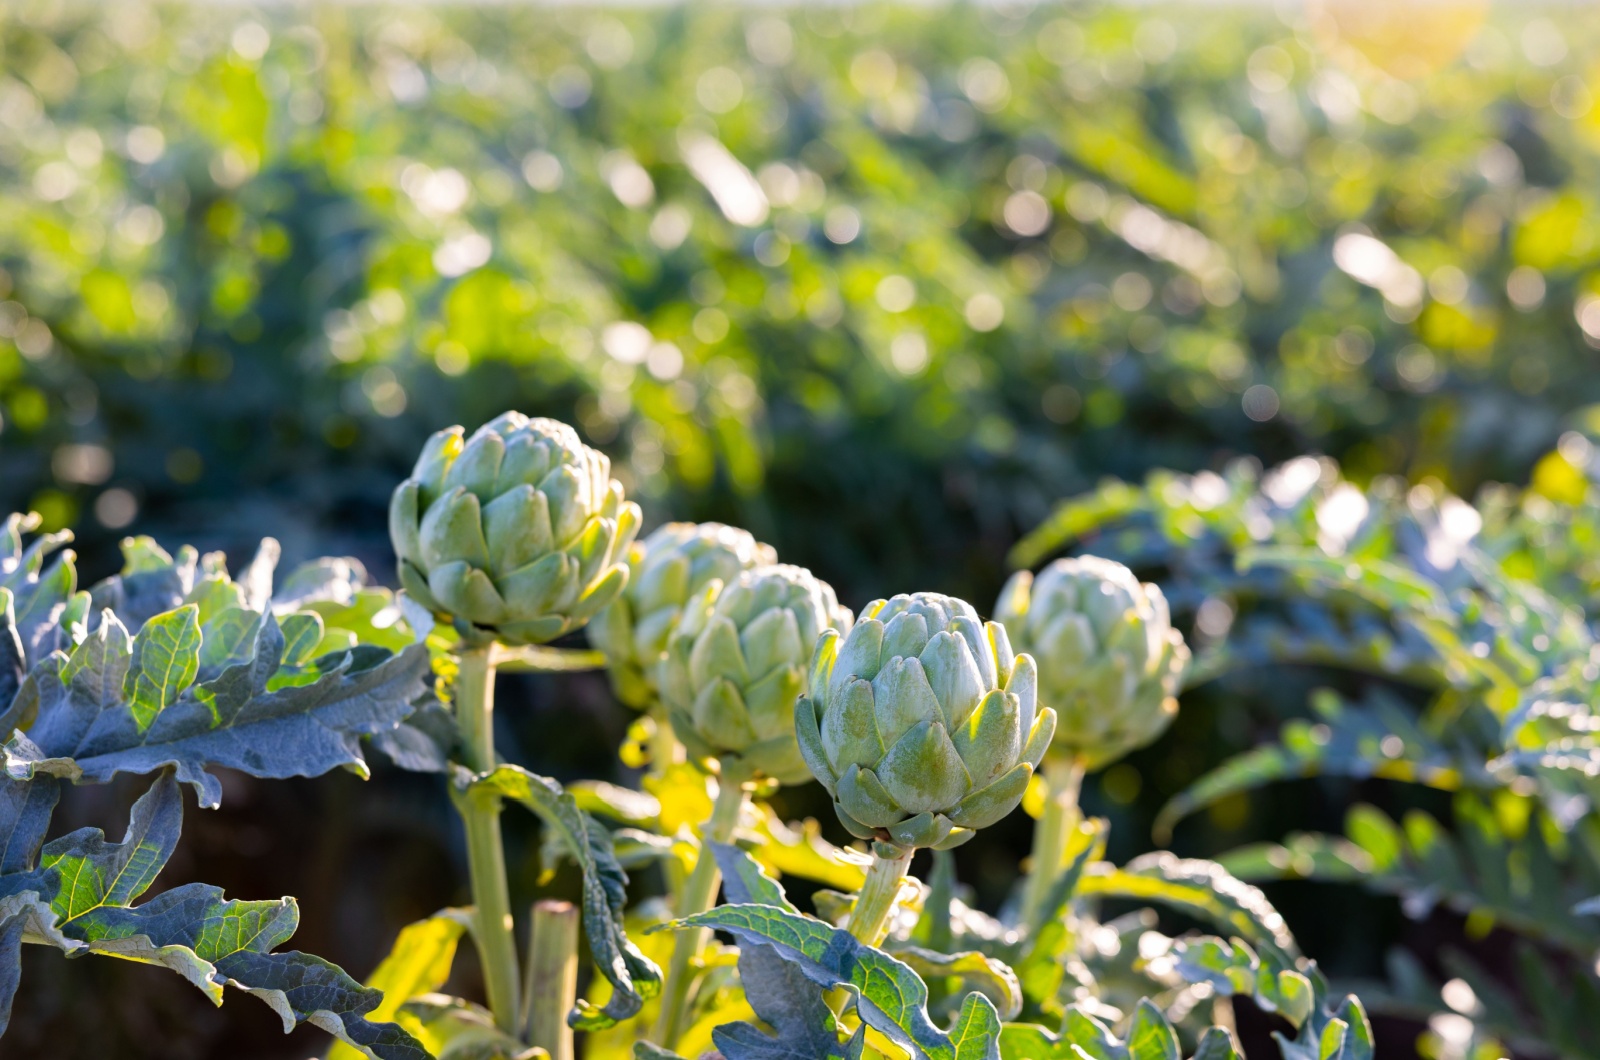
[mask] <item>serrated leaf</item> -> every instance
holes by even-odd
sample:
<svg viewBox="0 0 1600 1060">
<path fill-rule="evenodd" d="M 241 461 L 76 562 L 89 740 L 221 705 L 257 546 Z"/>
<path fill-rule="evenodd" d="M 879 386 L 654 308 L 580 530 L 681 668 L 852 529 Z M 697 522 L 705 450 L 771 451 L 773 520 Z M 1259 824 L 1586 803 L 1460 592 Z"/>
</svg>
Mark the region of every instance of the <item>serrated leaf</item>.
<svg viewBox="0 0 1600 1060">
<path fill-rule="evenodd" d="M 157 617 L 134 639 L 134 656 L 125 685 L 145 698 L 98 709 L 88 724 L 72 723 L 84 733 L 70 753 L 86 782 L 103 782 L 120 772 L 147 773 L 175 764 L 180 780 L 195 785 L 203 806 L 217 806 L 222 789 L 208 770 L 220 765 L 264 777 L 315 776 L 339 766 L 365 770 L 359 737 L 393 729 L 408 716 L 431 666 L 426 648 L 413 646 L 392 657 L 375 648 L 317 661 L 315 679 L 302 686 L 269 691 L 267 685 L 280 662 L 283 640 L 271 615 L 263 619 L 251 659 L 226 666 L 213 678 L 173 691 L 173 675 L 195 675 L 198 644 L 190 645 L 181 610 L 171 624 Z M 81 699 L 67 696 L 59 674 L 45 664 L 29 676 L 37 684 L 38 726 L 55 732 L 58 712 L 83 708 Z M 140 647 L 147 636 L 155 636 L 157 644 Z"/>
<path fill-rule="evenodd" d="M 54 914 L 49 905 L 47 897 L 34 890 L 6 891 L 6 887 L 20 888 L 38 879 L 0 878 L 0 921 L 0 1036 L 6 1031 L 15 994 L 20 982 L 21 946 L 26 941 L 57 945 L 65 952 L 72 953 L 82 950 L 83 944 L 62 935 L 56 927 Z"/>
<path fill-rule="evenodd" d="M 104 908 L 127 906 L 145 892 L 168 860 L 182 830 L 182 806 L 180 788 L 168 771 L 134 804 L 125 838 L 118 844 L 107 843 L 100 828 L 83 828 L 46 844 L 41 851 L 40 868 L 59 877 L 51 905 L 65 934 L 73 935 L 75 922 Z"/>
<path fill-rule="evenodd" d="M 929 1060 L 957 1060 L 956 1043 L 932 1024 L 927 1012 L 928 989 L 910 968 L 883 952 L 863 944 L 845 932 L 816 919 L 766 905 L 727 905 L 672 923 L 673 928 L 707 927 L 732 933 L 743 943 L 770 946 L 786 960 L 796 964 L 811 981 L 825 988 L 847 987 L 856 995 L 858 1011 L 866 1024 L 915 1056 Z M 964 1013 L 963 1020 L 992 1021 L 996 1033 L 989 1038 L 989 1050 L 979 1055 L 997 1058 L 999 1017 L 986 997 L 972 993 L 966 1003 L 979 1011 Z"/>
<path fill-rule="evenodd" d="M 471 927 L 470 910 L 447 909 L 409 925 L 401 930 L 389 952 L 367 980 L 365 985 L 382 993 L 384 1000 L 365 1017 L 372 1023 L 394 1022 L 404 1004 L 418 997 L 438 991 L 448 979 L 461 935 Z M 361 1060 L 359 1051 L 342 1042 L 335 1042 L 325 1060 Z M 408 1027 L 416 1037 L 416 1029 Z"/>
<path fill-rule="evenodd" d="M 122 543 L 124 566 L 122 572 L 99 583 L 90 589 L 94 613 L 110 608 L 129 630 L 137 633 L 151 617 L 180 607 L 193 587 L 199 556 L 192 547 L 184 546 L 174 558 L 148 537 L 125 539 Z"/>
<path fill-rule="evenodd" d="M 724 893 L 729 904 L 759 904 L 768 905 L 794 912 L 799 912 L 788 900 L 782 886 L 747 852 L 730 844 L 712 842 L 710 848 L 722 875 Z"/>
<path fill-rule="evenodd" d="M 149 729 L 159 715 L 175 702 L 193 681 L 198 671 L 201 638 L 197 608 L 189 605 L 151 617 L 134 640 L 132 657 L 124 684 L 124 694 L 129 712 L 140 734 Z"/>
<path fill-rule="evenodd" d="M 181 974 L 220 1005 L 224 986 L 235 985 L 264 999 L 283 1019 L 286 1032 L 301 1022 L 310 1022 L 386 1060 L 425 1060 L 426 1054 L 399 1026 L 370 1023 L 364 1017 L 382 1001 L 381 993 L 363 988 L 330 963 L 299 952 L 271 953 L 294 932 L 299 914 L 293 898 L 257 902 L 226 900 L 219 888 L 198 883 L 175 887 L 136 907 L 129 904 L 150 886 L 177 842 L 183 807 L 178 781 L 166 770 L 135 804 L 123 841 L 109 844 L 100 829 L 84 828 L 44 845 L 38 870 L 0 877 L 0 892 L 8 895 L 2 917 L 27 916 L 27 935 L 54 944 L 69 954 L 84 951 L 161 965 Z M 3 964 L 0 987 L 15 986 L 11 964 Z M 0 952 L 9 946 L 14 928 L 0 926 Z"/>
<path fill-rule="evenodd" d="M 1182 859 L 1163 851 L 1138 857 L 1121 868 L 1102 863 L 1090 865 L 1077 885 L 1079 894 L 1125 897 L 1160 902 L 1209 920 L 1259 946 L 1273 946 L 1290 959 L 1298 954 L 1297 946 L 1285 922 L 1261 890 L 1227 873 L 1218 863 L 1199 859 Z"/>
<path fill-rule="evenodd" d="M 998 1041 L 1001 1029 L 1001 1019 L 992 1002 L 981 993 L 976 991 L 967 995 L 950 1033 L 950 1040 L 954 1048 L 954 1060 L 998 1060 Z"/>
<path fill-rule="evenodd" d="M 1182 1060 L 1181 1053 L 1176 1033 L 1160 1009 L 1147 998 L 1141 999 L 1136 1007 L 1126 1044 L 1129 1060 Z"/>
<path fill-rule="evenodd" d="M 350 557 L 320 557 L 297 567 L 284 578 L 272 598 L 272 611 L 281 615 L 301 610 L 312 604 L 327 602 L 348 607 L 367 583 L 367 573 L 360 561 Z"/>
<path fill-rule="evenodd" d="M 1004 962 L 975 951 L 968 951 L 946 954 L 914 946 L 898 945 L 893 951 L 895 957 L 905 963 L 925 981 L 941 978 L 957 978 L 961 985 L 958 995 L 973 991 L 981 993 L 993 1003 L 1002 1019 L 1013 1019 L 1021 1012 L 1023 997 L 1017 974 Z"/>
<path fill-rule="evenodd" d="M 726 1023 L 712 1031 L 712 1041 L 727 1060 L 823 1060 L 841 1055 L 834 1016 L 824 998 L 822 988 L 806 977 L 802 970 L 782 958 L 772 947 L 753 943 L 742 946 L 737 967 L 742 988 L 753 1011 L 774 1032 L 770 1034 L 748 1021 Z"/>
<path fill-rule="evenodd" d="M 1265 947 L 1259 956 L 1243 939 L 1227 941 L 1212 937 L 1178 939 L 1173 945 L 1174 970 L 1186 983 L 1210 985 L 1221 996 L 1240 995 L 1250 997 L 1265 1011 L 1278 1012 L 1298 1028 L 1314 1015 L 1325 991 L 1320 975 L 1312 962 L 1302 962 L 1303 968 L 1285 964 L 1280 951 Z"/>
<path fill-rule="evenodd" d="M 1330 696 L 1320 701 L 1317 722 L 1297 719 L 1284 724 L 1277 742 L 1250 749 L 1209 771 L 1173 798 L 1161 810 L 1153 827 L 1159 839 L 1169 836 L 1176 821 L 1227 798 L 1284 780 L 1316 776 L 1375 777 L 1454 791 L 1466 786 L 1491 788 L 1499 783 L 1484 763 L 1482 753 L 1460 738 L 1450 743 L 1433 737 L 1416 724 L 1413 710 L 1379 695 L 1360 705 L 1345 704 Z"/>
<path fill-rule="evenodd" d="M 523 804 L 564 837 L 569 854 L 583 870 L 583 926 L 596 967 L 613 986 L 612 996 L 602 1009 L 581 999 L 568 1021 L 577 1030 L 599 1030 L 636 1015 L 646 1000 L 660 991 L 661 971 L 628 939 L 624 926 L 627 876 L 616 860 L 608 833 L 579 809 L 573 797 L 556 782 L 513 765 L 502 765 L 492 772 L 466 781 L 464 798 L 510 798 Z"/>
<path fill-rule="evenodd" d="M 0 780 L 0 876 L 33 871 L 59 795 L 59 782 L 54 776 L 43 775 L 27 780 Z"/>
<path fill-rule="evenodd" d="M 1163 1013 L 1148 999 L 1141 999 L 1135 1010 L 1128 1041 L 1119 1040 L 1105 1024 L 1075 1004 L 1067 1007 L 1061 1033 L 1056 1035 L 1039 1026 L 1028 1024 L 1006 1024 L 1000 1035 L 1001 1060 L 1181 1060 L 1175 1033 Z"/>
</svg>

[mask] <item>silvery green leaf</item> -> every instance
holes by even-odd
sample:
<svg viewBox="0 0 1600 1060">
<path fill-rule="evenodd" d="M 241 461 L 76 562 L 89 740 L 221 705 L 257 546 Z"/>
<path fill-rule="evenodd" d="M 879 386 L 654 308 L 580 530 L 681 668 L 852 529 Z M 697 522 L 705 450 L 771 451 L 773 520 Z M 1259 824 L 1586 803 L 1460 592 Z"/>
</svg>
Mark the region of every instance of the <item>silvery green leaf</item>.
<svg viewBox="0 0 1600 1060">
<path fill-rule="evenodd" d="M 284 615 L 317 603 L 329 602 L 342 606 L 349 606 L 369 581 L 365 567 L 353 557 L 321 557 L 297 567 L 286 577 L 271 598 L 272 610 L 279 615 Z"/>
<path fill-rule="evenodd" d="M 927 1014 L 928 987 L 903 963 L 820 920 L 767 905 L 724 905 L 708 912 L 674 921 L 670 926 L 677 929 L 705 927 L 731 933 L 742 943 L 768 947 L 799 968 L 809 980 L 824 988 L 847 987 L 856 995 L 858 1012 L 865 1023 L 920 1060 L 998 1060 L 999 1015 L 986 997 L 976 992 L 969 994 L 950 1034 L 939 1031 Z"/>
<path fill-rule="evenodd" d="M 336 966 L 301 952 L 271 952 L 290 937 L 299 923 L 294 898 L 252 902 L 225 899 L 220 889 L 206 884 L 182 884 L 138 906 L 131 905 L 154 881 L 174 849 L 182 826 L 182 795 L 176 776 L 168 769 L 134 805 L 123 841 L 111 844 L 99 829 L 83 828 L 42 846 L 38 868 L 0 876 L 0 1016 L 7 1010 L 17 982 L 17 946 L 25 933 L 33 940 L 52 943 L 67 953 L 97 953 L 163 966 L 181 974 L 220 1005 L 225 985 L 240 987 L 262 998 L 283 1019 L 285 1032 L 307 1021 L 383 1060 L 425 1060 L 427 1054 L 399 1025 L 370 1023 L 364 1018 L 383 1000 L 380 992 L 363 988 Z"/>
<path fill-rule="evenodd" d="M 147 773 L 175 764 L 180 780 L 196 785 L 203 805 L 216 806 L 222 790 L 208 770 L 221 765 L 265 777 L 315 776 L 339 766 L 365 770 L 359 738 L 388 732 L 409 716 L 431 666 L 426 649 L 415 645 L 396 655 L 367 647 L 314 661 L 305 670 L 305 683 L 281 688 L 270 687 L 283 659 L 284 639 L 273 616 L 263 616 L 249 657 L 236 654 L 209 679 L 199 680 L 198 660 L 204 656 L 203 632 L 195 627 L 193 605 L 153 617 L 134 639 L 122 696 L 105 699 L 105 670 L 121 665 L 119 651 L 104 651 L 85 658 L 68 679 L 60 661 L 47 660 L 33 672 L 8 717 L 33 714 L 20 724 L 49 737 L 40 758 L 71 758 L 85 782 L 103 782 L 120 772 Z"/>
<path fill-rule="evenodd" d="M 1120 868 L 1105 863 L 1089 864 L 1077 884 L 1077 893 L 1085 895 L 1105 895 L 1160 902 L 1212 921 L 1259 947 L 1274 947 L 1286 961 L 1298 957 L 1299 950 L 1284 920 L 1260 889 L 1235 877 L 1217 863 L 1200 859 L 1181 859 L 1167 852 L 1156 852 L 1139 857 Z"/>
<path fill-rule="evenodd" d="M 197 551 L 188 545 L 180 549 L 175 559 L 148 537 L 126 539 L 122 543 L 124 566 L 122 572 L 105 579 L 90 589 L 93 614 L 98 615 L 105 609 L 112 610 L 130 631 L 138 631 L 150 617 L 181 607 L 194 587 L 199 558 Z"/>
<path fill-rule="evenodd" d="M 795 912 L 799 912 L 789 901 L 781 884 L 767 873 L 760 863 L 743 850 L 730 844 L 712 842 L 710 847 L 723 878 L 723 888 L 728 904 L 763 904 Z"/>
<path fill-rule="evenodd" d="M 736 1021 L 714 1028 L 711 1038 L 726 1060 L 829 1060 L 848 1056 L 849 1045 L 840 1045 L 836 1020 L 825 999 L 822 987 L 807 977 L 799 967 L 787 961 L 771 946 L 748 942 L 741 947 L 738 965 L 740 983 L 750 1005 L 770 1033 L 751 1021 Z"/>
<path fill-rule="evenodd" d="M 369 743 L 398 767 L 411 772 L 444 773 L 449 771 L 451 756 L 458 742 L 458 734 L 451 713 L 435 701 L 418 708 L 405 720 L 393 728 L 373 733 Z"/>
</svg>

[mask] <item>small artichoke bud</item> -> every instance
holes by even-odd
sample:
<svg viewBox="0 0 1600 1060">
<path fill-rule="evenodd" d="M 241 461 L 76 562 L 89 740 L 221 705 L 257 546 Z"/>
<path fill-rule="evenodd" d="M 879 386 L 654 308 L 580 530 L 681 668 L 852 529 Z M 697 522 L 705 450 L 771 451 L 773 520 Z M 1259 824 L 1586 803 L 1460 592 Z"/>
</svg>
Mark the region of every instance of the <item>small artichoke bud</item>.
<svg viewBox="0 0 1600 1060">
<path fill-rule="evenodd" d="M 847 635 L 823 632 L 812 661 L 808 693 L 795 706 L 796 729 L 805 763 L 831 794 L 841 823 L 859 838 L 906 847 L 951 848 L 969 839 L 975 830 L 1000 820 L 1017 806 L 1055 731 L 1054 711 L 1036 709 L 1037 673 L 1031 656 L 1013 654 L 1004 628 L 996 622 L 982 623 L 968 602 L 934 593 L 918 593 L 870 603 Z"/>
<path fill-rule="evenodd" d="M 625 590 L 599 615 L 589 630 L 590 639 L 605 655 L 616 695 L 627 705 L 643 709 L 657 694 L 658 665 L 689 601 L 699 596 L 714 579 L 728 585 L 745 569 L 776 563 L 776 552 L 744 530 L 717 523 L 667 523 L 633 545 L 627 556 L 631 575 Z"/>
<path fill-rule="evenodd" d="M 719 759 L 725 775 L 772 779 L 784 784 L 801 783 L 811 777 L 796 741 L 793 719 L 796 700 L 805 692 L 810 661 L 822 632 L 849 631 L 851 612 L 839 605 L 832 588 L 801 567 L 774 564 L 746 570 L 726 586 L 714 579 L 689 606 L 660 664 L 660 690 L 676 734 L 694 760 Z"/>
<path fill-rule="evenodd" d="M 619 595 L 629 579 L 624 558 L 641 522 L 638 505 L 624 500 L 621 485 L 610 477 L 609 458 L 583 444 L 570 425 L 508 411 L 464 439 L 460 426 L 436 433 L 427 443 L 410 478 L 396 489 L 390 506 L 390 532 L 398 558 L 401 585 L 420 605 L 512 645 L 545 643 L 579 627 Z"/>
<path fill-rule="evenodd" d="M 1158 586 L 1140 583 L 1126 566 L 1096 556 L 1058 559 L 1037 575 L 1021 570 L 1007 582 L 996 605 L 996 619 L 1006 625 L 1018 650 L 1032 652 L 1039 664 L 1039 701 L 1053 708 L 1059 716 L 1054 742 L 1055 751 L 1080 758 L 1087 768 L 1098 768 L 1155 739 L 1170 724 L 1177 710 L 1176 692 L 1191 655 L 1180 633 L 1172 628 L 1167 603 Z"/>
</svg>

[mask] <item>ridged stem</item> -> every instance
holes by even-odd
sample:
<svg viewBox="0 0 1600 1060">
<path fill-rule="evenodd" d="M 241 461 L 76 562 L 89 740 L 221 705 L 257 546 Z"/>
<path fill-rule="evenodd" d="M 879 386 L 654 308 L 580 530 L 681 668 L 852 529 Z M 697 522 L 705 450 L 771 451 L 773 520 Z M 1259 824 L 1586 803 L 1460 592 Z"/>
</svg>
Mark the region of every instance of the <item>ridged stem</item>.
<svg viewBox="0 0 1600 1060">
<path fill-rule="evenodd" d="M 886 936 L 895 902 L 915 848 L 889 848 L 894 851 L 893 856 L 886 856 L 881 844 L 874 844 L 874 857 L 847 924 L 847 931 L 861 942 L 875 946 Z"/>
<path fill-rule="evenodd" d="M 523 1001 L 525 1040 L 547 1051 L 551 1060 L 574 1060 L 574 1035 L 565 1018 L 576 1003 L 578 972 L 579 911 L 572 903 L 545 898 L 535 903 L 532 910 L 527 976 Z"/>
<path fill-rule="evenodd" d="M 1045 762 L 1045 803 L 1034 832 L 1031 862 L 1024 892 L 1021 922 L 1032 929 L 1037 928 L 1052 887 L 1063 865 L 1070 832 L 1077 826 L 1079 814 L 1078 800 L 1085 769 L 1078 759 L 1050 757 Z"/>
<path fill-rule="evenodd" d="M 722 779 L 710 818 L 702 832 L 702 842 L 695 866 L 680 894 L 676 912 L 679 919 L 707 911 L 712 907 L 720 882 L 720 872 L 710 846 L 712 842 L 725 843 L 730 840 L 738 822 L 745 798 L 744 784 L 726 776 Z M 670 1050 L 681 1032 L 688 996 L 690 963 L 703 947 L 709 932 L 705 928 L 677 931 L 662 995 L 654 1042 Z"/>
<path fill-rule="evenodd" d="M 477 943 L 489 1006 L 498 1028 L 516 1038 L 519 1028 L 518 965 L 500 821 L 501 798 L 488 792 L 474 792 L 456 802 L 465 826 L 472 894 L 478 922 Z M 457 725 L 469 766 L 480 775 L 496 767 L 493 733 L 493 708 L 495 669 L 495 644 L 465 649 L 460 655 L 455 698 Z"/>
</svg>

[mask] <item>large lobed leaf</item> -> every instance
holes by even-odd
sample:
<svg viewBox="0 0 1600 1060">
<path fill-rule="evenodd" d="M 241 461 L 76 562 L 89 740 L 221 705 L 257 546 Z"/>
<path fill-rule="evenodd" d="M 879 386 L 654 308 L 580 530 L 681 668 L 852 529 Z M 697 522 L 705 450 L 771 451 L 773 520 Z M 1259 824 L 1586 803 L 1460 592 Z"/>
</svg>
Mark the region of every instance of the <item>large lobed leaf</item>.
<svg viewBox="0 0 1600 1060">
<path fill-rule="evenodd" d="M 941 1032 L 927 1015 L 928 988 L 911 968 L 890 955 L 858 941 L 847 932 L 816 919 L 772 905 L 732 904 L 673 922 L 676 929 L 707 927 L 731 933 L 743 944 L 769 948 L 802 971 L 808 980 L 827 989 L 846 987 L 855 995 L 857 1010 L 863 1022 L 920 1060 L 998 1060 L 999 1016 L 990 1000 L 978 991 L 968 995 L 950 1032 Z"/>
<path fill-rule="evenodd" d="M 56 652 L 36 665 L 0 722 L 5 732 L 20 728 L 48 760 L 70 760 L 75 780 L 101 783 L 122 772 L 147 773 L 172 765 L 182 780 L 195 786 L 203 806 L 217 806 L 222 788 L 208 770 L 219 765 L 266 777 L 314 776 L 340 766 L 364 771 L 360 737 L 392 730 L 411 713 L 431 665 L 425 648 L 412 645 L 394 656 L 381 649 L 360 648 L 311 659 L 315 621 L 278 622 L 276 616 L 227 608 L 201 627 L 199 605 L 189 604 L 151 617 L 132 639 L 113 612 L 103 612 L 98 627 L 68 654 Z"/>
<path fill-rule="evenodd" d="M 19 945 L 25 940 L 55 945 L 70 955 L 92 953 L 161 965 L 181 974 L 219 1005 L 226 985 L 242 988 L 263 999 L 283 1019 L 285 1031 L 308 1021 L 380 1060 L 425 1060 L 428 1054 L 400 1026 L 366 1019 L 384 999 L 380 992 L 362 987 L 334 965 L 298 951 L 272 952 L 292 935 L 298 924 L 298 909 L 292 897 L 273 901 L 229 901 L 214 885 L 188 884 L 166 891 L 139 906 L 132 905 L 150 886 L 174 849 L 181 829 L 182 798 L 174 772 L 167 769 L 135 804 L 124 840 L 111 844 L 99 829 L 83 828 L 39 847 L 37 868 L 22 856 L 11 860 L 19 869 L 0 876 L 0 1011 L 7 1016 L 18 981 Z"/>
</svg>

